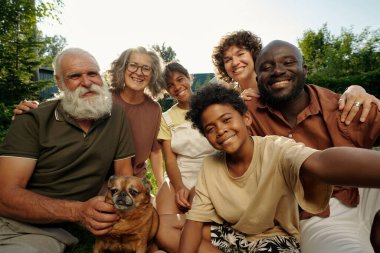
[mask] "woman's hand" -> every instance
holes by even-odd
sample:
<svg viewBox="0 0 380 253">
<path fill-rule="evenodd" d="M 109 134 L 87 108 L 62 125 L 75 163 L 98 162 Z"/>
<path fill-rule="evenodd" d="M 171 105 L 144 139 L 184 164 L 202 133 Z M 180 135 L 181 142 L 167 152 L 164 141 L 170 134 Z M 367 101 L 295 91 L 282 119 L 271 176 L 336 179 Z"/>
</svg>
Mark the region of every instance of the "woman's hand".
<svg viewBox="0 0 380 253">
<path fill-rule="evenodd" d="M 40 102 L 36 101 L 23 100 L 17 105 L 16 105 L 14 110 L 13 111 L 14 115 L 12 116 L 12 120 L 14 119 L 16 115 L 19 115 L 24 113 L 30 110 L 30 109 L 34 109 L 38 107 L 39 103 Z"/>
<path fill-rule="evenodd" d="M 360 119 L 360 122 L 365 122 L 372 105 L 372 103 L 376 104 L 380 111 L 380 100 L 376 98 L 376 97 L 372 95 L 367 93 L 361 86 L 355 85 L 351 85 L 353 86 L 348 87 L 346 91 L 344 92 L 339 100 L 339 108 L 342 112 L 341 118 L 341 122 L 345 122 L 346 125 L 349 125 L 359 110 L 361 105 L 363 105 L 363 108 Z"/>
<path fill-rule="evenodd" d="M 248 89 L 243 90 L 240 95 L 241 97 L 244 101 L 248 101 L 252 99 L 252 97 L 256 97 L 259 98 L 260 96 L 258 91 L 252 88 L 248 88 Z"/>
</svg>

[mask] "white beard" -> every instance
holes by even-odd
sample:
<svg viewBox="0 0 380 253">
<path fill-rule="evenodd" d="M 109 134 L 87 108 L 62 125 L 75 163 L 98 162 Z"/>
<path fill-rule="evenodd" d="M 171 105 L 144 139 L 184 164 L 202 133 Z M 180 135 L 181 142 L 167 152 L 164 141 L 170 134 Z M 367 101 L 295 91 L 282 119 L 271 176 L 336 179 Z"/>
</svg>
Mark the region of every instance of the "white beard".
<svg viewBox="0 0 380 253">
<path fill-rule="evenodd" d="M 63 94 L 60 96 L 62 105 L 65 112 L 75 119 L 80 119 L 95 120 L 100 118 L 111 113 L 112 105 L 112 98 L 107 86 L 105 85 L 101 86 L 94 84 L 87 88 L 80 86 L 73 91 L 68 90 L 63 84 Z M 92 96 L 86 97 L 82 97 L 82 95 L 90 91 L 92 91 L 98 94 Z"/>
</svg>

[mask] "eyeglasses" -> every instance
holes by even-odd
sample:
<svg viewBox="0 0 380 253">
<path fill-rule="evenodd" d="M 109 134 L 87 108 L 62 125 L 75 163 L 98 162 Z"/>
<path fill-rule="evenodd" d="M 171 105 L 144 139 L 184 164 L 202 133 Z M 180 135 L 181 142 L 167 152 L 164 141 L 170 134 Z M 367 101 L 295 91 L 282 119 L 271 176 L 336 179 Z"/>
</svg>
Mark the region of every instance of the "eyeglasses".
<svg viewBox="0 0 380 253">
<path fill-rule="evenodd" d="M 141 72 L 145 75 L 149 75 L 151 73 L 152 69 L 150 66 L 146 65 L 139 65 L 138 63 L 132 62 L 126 62 L 127 70 L 133 73 L 138 71 L 139 68 L 141 68 Z"/>
</svg>

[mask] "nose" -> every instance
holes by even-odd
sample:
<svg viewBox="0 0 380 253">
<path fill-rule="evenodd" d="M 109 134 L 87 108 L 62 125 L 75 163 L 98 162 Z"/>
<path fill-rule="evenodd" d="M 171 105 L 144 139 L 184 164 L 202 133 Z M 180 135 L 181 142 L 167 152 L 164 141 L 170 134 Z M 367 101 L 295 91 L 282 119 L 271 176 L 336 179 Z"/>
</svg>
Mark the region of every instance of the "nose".
<svg viewBox="0 0 380 253">
<path fill-rule="evenodd" d="M 176 91 L 180 88 L 180 86 L 177 82 L 173 82 L 173 86 L 175 92 Z"/>
<path fill-rule="evenodd" d="M 225 132 L 225 128 L 222 126 L 224 125 L 218 124 L 215 126 L 216 130 L 217 136 L 222 136 Z"/>
<path fill-rule="evenodd" d="M 284 73 L 286 71 L 283 65 L 283 64 L 278 63 L 276 64 L 275 65 L 273 70 L 273 74 L 276 75 L 280 75 Z"/>
<path fill-rule="evenodd" d="M 234 56 L 232 58 L 232 65 L 235 66 L 239 63 L 239 61 L 238 57 Z"/>
<path fill-rule="evenodd" d="M 143 70 L 143 66 L 138 66 L 136 72 L 137 73 L 140 75 L 144 75 Z"/>
<path fill-rule="evenodd" d="M 92 82 L 90 77 L 88 75 L 84 74 L 81 77 L 81 85 L 85 87 L 89 87 L 91 86 L 93 82 Z"/>
</svg>

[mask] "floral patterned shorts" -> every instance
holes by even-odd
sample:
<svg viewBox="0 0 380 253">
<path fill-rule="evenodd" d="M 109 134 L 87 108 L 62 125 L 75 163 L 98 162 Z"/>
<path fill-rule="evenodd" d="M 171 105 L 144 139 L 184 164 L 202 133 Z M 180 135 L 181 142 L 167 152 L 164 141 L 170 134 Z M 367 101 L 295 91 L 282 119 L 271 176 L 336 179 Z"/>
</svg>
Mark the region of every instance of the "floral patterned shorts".
<svg viewBox="0 0 380 253">
<path fill-rule="evenodd" d="M 298 241 L 295 237 L 291 236 L 275 236 L 251 242 L 246 239 L 245 234 L 234 229 L 230 225 L 226 224 L 211 224 L 211 241 L 214 246 L 225 253 L 254 253 L 258 252 L 262 253 L 266 252 L 277 253 L 300 253 L 300 245 Z"/>
</svg>

